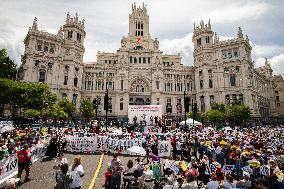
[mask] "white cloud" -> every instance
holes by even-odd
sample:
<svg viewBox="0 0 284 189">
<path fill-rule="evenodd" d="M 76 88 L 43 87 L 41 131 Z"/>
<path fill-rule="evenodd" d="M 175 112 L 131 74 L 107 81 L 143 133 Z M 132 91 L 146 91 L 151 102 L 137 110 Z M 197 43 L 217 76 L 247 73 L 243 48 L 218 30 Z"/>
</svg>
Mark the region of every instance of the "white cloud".
<svg viewBox="0 0 284 189">
<path fill-rule="evenodd" d="M 165 39 L 161 41 L 161 44 L 160 49 L 166 54 L 176 54 L 180 53 L 182 57 L 182 63 L 185 65 L 193 65 L 193 49 L 194 49 L 192 41 L 192 37 L 193 33 L 190 33 L 185 36 L 181 38 L 169 39 Z"/>
<path fill-rule="evenodd" d="M 225 3 L 221 6 L 213 11 L 209 12 L 205 18 L 211 18 L 216 23 L 235 22 L 241 20 L 255 20 L 269 12 L 272 8 L 273 7 L 269 4 L 264 2 L 246 1 L 234 1 L 229 3 Z"/>
</svg>

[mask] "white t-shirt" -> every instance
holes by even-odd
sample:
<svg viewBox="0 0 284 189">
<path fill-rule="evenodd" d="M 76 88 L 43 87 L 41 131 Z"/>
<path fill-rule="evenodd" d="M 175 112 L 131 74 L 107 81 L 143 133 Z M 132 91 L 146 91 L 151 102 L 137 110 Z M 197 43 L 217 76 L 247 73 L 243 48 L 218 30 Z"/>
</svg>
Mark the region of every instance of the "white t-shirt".
<svg viewBox="0 0 284 189">
<path fill-rule="evenodd" d="M 71 172 L 71 175 L 73 180 L 71 184 L 70 183 L 70 188 L 74 188 L 79 187 L 83 185 L 83 181 L 81 175 L 84 174 L 83 166 L 82 165 L 78 165 L 74 170 L 73 172 L 71 168 L 73 167 L 70 168 Z"/>
<path fill-rule="evenodd" d="M 219 187 L 219 182 L 217 181 L 211 181 L 207 183 L 207 185 L 208 189 L 218 189 Z"/>
</svg>

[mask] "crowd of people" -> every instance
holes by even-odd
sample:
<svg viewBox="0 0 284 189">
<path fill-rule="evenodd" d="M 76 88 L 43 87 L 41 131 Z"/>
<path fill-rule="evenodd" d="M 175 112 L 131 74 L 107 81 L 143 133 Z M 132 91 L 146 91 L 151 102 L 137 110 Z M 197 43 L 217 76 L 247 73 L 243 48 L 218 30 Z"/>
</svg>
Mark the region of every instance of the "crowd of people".
<svg viewBox="0 0 284 189">
<path fill-rule="evenodd" d="M 129 186 L 129 183 L 140 183 L 140 188 L 142 182 L 143 187 L 153 188 L 206 188 L 210 189 L 225 188 L 265 188 L 272 189 L 283 188 L 284 158 L 284 134 L 284 130 L 283 126 L 271 127 L 240 128 L 217 131 L 211 127 L 201 128 L 192 128 L 189 132 L 184 132 L 183 129 L 177 128 L 172 132 L 163 134 L 149 133 L 143 136 L 143 146 L 148 153 L 143 159 L 130 160 L 126 165 L 123 166 L 116 153 L 115 154 L 106 173 L 106 188 L 117 188 Z M 159 149 L 157 143 L 162 140 L 171 140 L 172 152 L 171 157 L 161 159 L 158 156 Z M 136 138 L 135 134 L 124 136 L 113 136 L 118 138 L 125 137 L 129 137 Z M 123 184 L 119 183 L 122 176 Z M 226 165 L 231 168 L 227 169 Z M 121 153 L 118 149 L 117 153 Z"/>
<path fill-rule="evenodd" d="M 119 134 L 109 134 L 113 131 L 105 132 L 95 123 L 90 127 L 80 126 L 82 127 L 58 129 L 55 131 L 50 127 L 45 130 L 41 129 L 14 129 L 13 131 L 1 134 L 0 144 L 1 148 L 0 153 L 2 160 L 10 155 L 17 154 L 19 159 L 19 163 L 18 178 L 21 179 L 21 175 L 24 169 L 26 173 L 25 181 L 29 181 L 30 154 L 29 148 L 42 142 L 45 136 L 51 136 L 47 149 L 46 156 L 57 159 L 54 167 L 56 184 L 55 188 L 72 189 L 76 189 L 82 187 L 82 179 L 84 172 L 80 157 L 76 157 L 73 164 L 69 165 L 67 160 L 62 153 L 66 148 L 67 143 L 65 136 L 72 135 L 80 133 L 85 134 L 107 135 L 109 137 L 119 139 L 134 139 L 142 141 L 142 146 L 146 152 L 145 157 L 138 158 L 130 160 L 125 164 L 119 159 L 128 158 L 120 155 L 122 149 L 116 148 L 114 152 L 113 158 L 105 175 L 105 188 L 115 189 L 116 188 L 180 188 L 206 188 L 210 189 L 225 188 L 265 188 L 272 189 L 283 188 L 284 164 L 284 126 L 259 126 L 246 128 L 238 127 L 218 130 L 211 127 L 190 127 L 192 128 L 173 127 L 167 132 L 158 133 L 146 129 L 141 134 L 133 131 L 129 132 L 125 130 Z M 168 157 L 159 157 L 159 141 L 170 141 L 171 147 L 171 155 Z"/>
</svg>

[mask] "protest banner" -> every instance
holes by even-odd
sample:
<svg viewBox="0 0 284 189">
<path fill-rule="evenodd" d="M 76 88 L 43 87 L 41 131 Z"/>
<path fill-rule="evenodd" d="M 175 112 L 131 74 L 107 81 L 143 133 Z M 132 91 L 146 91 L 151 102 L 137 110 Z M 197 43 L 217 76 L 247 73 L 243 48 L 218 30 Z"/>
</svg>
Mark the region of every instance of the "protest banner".
<svg viewBox="0 0 284 189">
<path fill-rule="evenodd" d="M 177 165 L 172 163 L 172 164 L 169 165 L 171 166 L 167 167 L 176 173 L 180 172 L 179 171 L 179 167 Z"/>
<path fill-rule="evenodd" d="M 36 162 L 39 159 L 44 156 L 45 152 L 46 154 L 47 147 L 42 144 L 38 145 L 33 146 L 30 150 L 31 154 L 31 159 L 32 163 Z"/>
<path fill-rule="evenodd" d="M 0 184 L 1 184 L 10 178 L 11 178 L 16 175 L 17 175 L 18 171 L 18 159 L 16 154 L 5 159 L 0 162 Z"/>
<path fill-rule="evenodd" d="M 170 141 L 159 141 L 158 146 L 159 152 L 158 156 L 161 157 L 169 157 L 171 154 L 171 146 Z"/>
<path fill-rule="evenodd" d="M 95 143 L 96 141 L 96 137 L 90 136 L 92 137 L 86 137 L 88 136 L 83 137 L 75 136 L 70 136 L 66 138 L 67 142 L 67 146 L 66 147 L 67 151 L 74 152 L 92 152 L 96 151 L 95 147 L 96 147 Z"/>
<path fill-rule="evenodd" d="M 252 168 L 248 165 L 244 167 L 243 166 L 242 170 L 250 174 L 251 176 L 253 173 L 253 172 Z"/>
<path fill-rule="evenodd" d="M 224 165 L 223 167 L 223 171 L 225 174 L 229 174 L 233 171 L 234 167 L 234 165 Z"/>
<path fill-rule="evenodd" d="M 264 175 L 265 176 L 269 176 L 270 174 L 270 168 L 267 166 L 262 166 L 260 169 L 260 174 Z"/>
<path fill-rule="evenodd" d="M 4 182 L 10 178 L 14 177 L 18 172 L 18 158 L 16 154 L 15 155 L 9 156 L 10 157 L 4 159 L 1 161 L 0 162 L 0 184 L 4 183 Z M 34 146 L 30 149 L 31 155 L 31 160 L 33 163 L 35 162 L 44 155 L 46 151 L 46 148 L 43 144 Z"/>
<path fill-rule="evenodd" d="M 133 146 L 138 146 L 142 147 L 142 140 L 137 138 L 135 139 L 114 139 L 107 136 L 88 136 L 90 137 L 84 136 L 85 137 L 79 136 L 69 136 L 66 138 L 67 142 L 67 151 L 72 152 L 93 152 L 104 151 L 113 153 L 114 152 L 119 151 L 119 153 L 124 154 L 128 154 L 127 149 Z M 169 157 L 171 154 L 171 146 L 170 141 L 159 141 L 158 144 L 159 153 L 159 157 Z"/>
</svg>

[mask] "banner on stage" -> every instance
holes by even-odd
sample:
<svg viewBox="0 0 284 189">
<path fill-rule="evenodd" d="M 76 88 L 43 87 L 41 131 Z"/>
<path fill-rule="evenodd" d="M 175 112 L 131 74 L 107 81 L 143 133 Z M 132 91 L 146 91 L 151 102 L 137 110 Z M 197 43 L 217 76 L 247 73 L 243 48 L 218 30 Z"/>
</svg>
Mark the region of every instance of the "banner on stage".
<svg viewBox="0 0 284 189">
<path fill-rule="evenodd" d="M 128 108 L 128 115 L 129 123 L 133 124 L 134 123 L 134 119 L 135 115 L 137 119 L 136 122 L 139 123 L 142 121 L 146 122 L 146 125 L 150 125 L 151 124 L 151 120 L 150 119 L 152 115 L 152 120 L 154 124 L 154 117 L 158 116 L 160 119 L 162 116 L 162 105 L 129 105 Z"/>
</svg>

